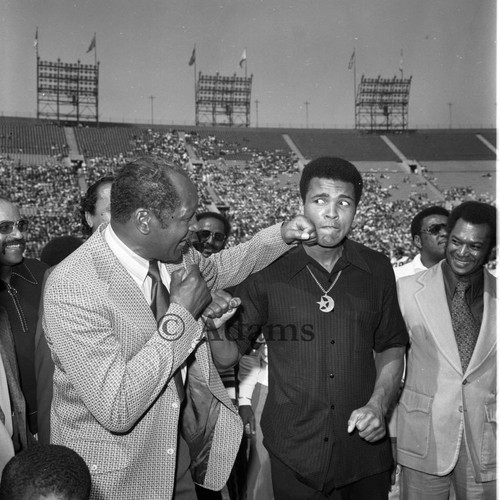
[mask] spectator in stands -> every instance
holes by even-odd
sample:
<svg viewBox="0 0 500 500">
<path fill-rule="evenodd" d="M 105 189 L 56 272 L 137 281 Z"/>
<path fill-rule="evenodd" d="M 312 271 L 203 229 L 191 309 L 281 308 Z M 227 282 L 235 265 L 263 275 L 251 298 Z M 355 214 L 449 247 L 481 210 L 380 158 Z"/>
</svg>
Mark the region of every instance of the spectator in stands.
<svg viewBox="0 0 500 500">
<path fill-rule="evenodd" d="M 413 219 L 410 227 L 413 244 L 418 248 L 419 254 L 411 261 L 404 265 L 394 268 L 396 280 L 404 276 L 412 275 L 431 267 L 436 264 L 444 258 L 447 241 L 447 222 L 449 214 L 448 210 L 440 206 L 432 206 L 424 209 L 417 213 Z"/>
<path fill-rule="evenodd" d="M 221 368 L 230 366 L 223 352 L 227 342 L 207 342 L 202 314 L 209 318 L 219 316 L 239 302 L 220 290 L 210 293 L 209 288 L 231 287 L 251 272 L 262 268 L 288 249 L 284 239 L 289 243 L 315 235 L 311 224 L 304 216 L 264 230 L 248 243 L 206 259 L 187 245 L 189 230 L 196 230 L 195 214 L 198 202 L 196 189 L 184 172 L 161 159 L 143 157 L 124 166 L 115 177 L 111 192 L 111 222 L 103 225 L 76 251 L 56 267 L 48 278 L 44 298 L 43 326 L 55 363 L 53 407 L 51 425 L 51 442 L 74 446 L 91 467 L 93 495 L 103 500 L 124 498 L 193 498 L 194 481 L 215 490 L 224 486 L 241 440 L 241 421 L 216 373 L 215 362 Z M 169 285 L 169 300 L 163 288 Z"/>
<path fill-rule="evenodd" d="M 266 339 L 269 355 L 269 391 L 262 418 L 263 439 L 270 454 L 274 496 L 275 500 L 301 500 L 327 498 L 350 498 L 362 500 L 387 500 L 393 463 L 390 442 L 386 435 L 385 416 L 398 391 L 403 368 L 403 357 L 408 338 L 397 300 L 393 270 L 387 257 L 347 238 L 352 226 L 363 187 L 361 175 L 352 164 L 342 159 L 325 157 L 314 160 L 304 168 L 300 182 L 300 191 L 304 206 L 304 215 L 312 220 L 316 227 L 317 239 L 315 243 L 298 245 L 265 269 L 251 276 L 235 289 L 235 295 L 241 298 L 242 306 L 229 330 L 241 354 L 248 353 L 261 331 Z"/>
<path fill-rule="evenodd" d="M 10 460 L 4 470 L 0 484 L 0 500 L 86 500 L 90 499 L 91 479 L 89 470 L 84 460 L 73 450 L 64 446 L 52 445 L 37 445 L 20 453 Z"/>
<path fill-rule="evenodd" d="M 496 242 L 496 210 L 493 206 L 469 200 L 454 208 L 448 218 L 448 238 L 445 260 L 418 274 L 401 278 L 397 283 L 398 295 L 402 313 L 409 331 L 411 340 L 408 352 L 406 378 L 397 411 L 397 458 L 402 467 L 402 496 L 405 500 L 436 499 L 447 499 L 453 484 L 458 499 L 496 499 L 496 376 L 497 372 L 496 353 L 497 336 L 496 313 L 497 308 L 496 279 L 484 267 Z"/>
<path fill-rule="evenodd" d="M 87 236 L 92 234 L 102 222 L 109 222 L 110 218 L 110 195 L 112 183 L 114 179 L 112 176 L 104 176 L 91 185 L 87 190 L 85 195 L 82 200 L 80 212 L 83 231 Z"/>
<path fill-rule="evenodd" d="M 34 363 L 36 326 L 44 272 L 48 266 L 38 260 L 24 258 L 24 251 L 26 243 L 25 237 L 29 223 L 27 219 L 21 217 L 18 207 L 6 198 L 0 198 L 0 303 L 6 308 L 13 335 L 20 376 L 20 385 L 26 401 L 29 428 L 32 434 L 37 434 L 37 414 L 36 383 Z"/>
<path fill-rule="evenodd" d="M 20 387 L 19 372 L 16 357 L 13 338 L 7 313 L 4 307 L 0 306 L 0 474 L 6 464 L 15 454 L 27 448 L 36 442 L 29 431 L 27 424 L 26 402 Z"/>
</svg>

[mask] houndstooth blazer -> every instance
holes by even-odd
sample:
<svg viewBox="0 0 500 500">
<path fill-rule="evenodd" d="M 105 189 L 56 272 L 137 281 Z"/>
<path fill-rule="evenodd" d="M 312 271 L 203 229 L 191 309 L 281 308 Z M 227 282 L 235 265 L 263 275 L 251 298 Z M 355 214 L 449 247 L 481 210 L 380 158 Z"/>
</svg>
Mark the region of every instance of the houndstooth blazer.
<svg viewBox="0 0 500 500">
<path fill-rule="evenodd" d="M 65 445 L 77 451 L 86 460 L 92 475 L 92 499 L 150 500 L 171 498 L 174 484 L 180 409 L 180 402 L 172 375 L 192 353 L 195 357 L 196 380 L 204 385 L 212 400 L 204 403 L 214 409 L 206 423 L 210 428 L 202 435 L 193 427 L 180 426 L 195 432 L 184 435 L 190 446 L 194 480 L 211 489 L 218 490 L 224 486 L 239 446 L 242 430 L 241 420 L 230 401 L 211 358 L 209 343 L 202 340 L 203 328 L 182 306 L 171 304 L 167 314 L 176 319 L 181 318 L 185 328 L 184 334 L 174 341 L 168 341 L 159 334 L 151 309 L 134 281 L 117 259 L 104 240 L 101 226 L 91 238 L 59 265 L 49 277 L 45 289 L 43 326 L 55 365 L 54 392 L 51 415 L 51 442 Z M 261 232 L 248 242 L 205 259 L 193 249 L 185 255 L 184 263 L 168 266 L 170 272 L 184 265 L 197 264 L 210 289 L 229 287 L 239 282 L 249 274 L 266 266 L 289 248 L 281 240 L 279 224 Z M 203 464 L 197 452 L 209 458 Z"/>
</svg>

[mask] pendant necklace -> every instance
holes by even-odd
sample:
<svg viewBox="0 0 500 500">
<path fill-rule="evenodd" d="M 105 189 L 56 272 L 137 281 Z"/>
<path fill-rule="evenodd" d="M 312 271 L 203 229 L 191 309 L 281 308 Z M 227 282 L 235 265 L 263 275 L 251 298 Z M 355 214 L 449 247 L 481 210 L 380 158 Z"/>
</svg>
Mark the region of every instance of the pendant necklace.
<svg viewBox="0 0 500 500">
<path fill-rule="evenodd" d="M 341 274 L 342 270 L 338 272 L 336 277 L 331 286 L 326 290 L 322 286 L 311 270 L 307 264 L 306 267 L 318 286 L 322 290 L 323 294 L 320 301 L 318 302 L 320 311 L 327 313 L 333 311 L 335 304 L 334 299 L 330 296 L 328 294 L 332 289 L 335 285 L 339 278 Z"/>
</svg>

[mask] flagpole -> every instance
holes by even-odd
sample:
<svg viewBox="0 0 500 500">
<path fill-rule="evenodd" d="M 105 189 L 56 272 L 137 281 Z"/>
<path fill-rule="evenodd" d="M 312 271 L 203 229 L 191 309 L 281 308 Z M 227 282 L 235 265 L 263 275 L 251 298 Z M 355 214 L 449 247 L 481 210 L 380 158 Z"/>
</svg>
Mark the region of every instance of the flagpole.
<svg viewBox="0 0 500 500">
<path fill-rule="evenodd" d="M 97 49 L 96 36 L 96 32 L 94 32 L 94 54 L 95 66 L 97 66 Z"/>
<path fill-rule="evenodd" d="M 355 47 L 353 51 L 354 56 L 353 67 L 353 73 L 354 81 L 353 79 L 354 87 L 354 123 L 356 128 L 356 58 Z"/>
<path fill-rule="evenodd" d="M 244 50 L 245 56 L 245 80 L 247 77 L 247 54 L 246 49 L 247 51 L 246 46 Z"/>
</svg>

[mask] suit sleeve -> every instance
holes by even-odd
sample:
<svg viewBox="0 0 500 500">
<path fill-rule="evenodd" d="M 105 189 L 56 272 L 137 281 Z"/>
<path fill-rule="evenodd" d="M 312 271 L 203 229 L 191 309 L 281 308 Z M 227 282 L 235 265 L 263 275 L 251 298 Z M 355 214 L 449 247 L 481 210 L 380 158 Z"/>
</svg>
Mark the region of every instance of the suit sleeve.
<svg viewBox="0 0 500 500">
<path fill-rule="evenodd" d="M 193 251 L 191 256 L 199 266 L 202 274 L 210 289 L 224 289 L 239 284 L 251 274 L 264 268 L 290 249 L 290 246 L 283 242 L 281 235 L 281 224 L 276 224 L 258 232 L 251 240 L 215 254 L 208 258 L 204 258 L 197 252 Z"/>
<path fill-rule="evenodd" d="M 138 421 L 168 384 L 175 370 L 180 367 L 202 336 L 202 328 L 185 309 L 176 304 L 171 304 L 166 316 L 172 321 L 172 326 L 182 326 L 182 333 L 174 328 L 171 338 L 160 335 L 146 302 L 142 303 L 140 294 L 131 294 L 130 298 L 114 297 L 111 292 L 94 286 L 89 278 L 83 283 L 68 271 L 64 274 L 56 271 L 48 278 L 45 292 L 43 325 L 49 345 L 54 355 L 56 370 L 55 377 L 61 385 L 61 396 L 69 404 L 78 399 L 82 400 L 86 409 L 110 432 L 126 432 Z M 121 310 L 117 308 L 116 303 L 122 304 Z M 174 382 L 168 386 L 175 390 Z"/>
</svg>

